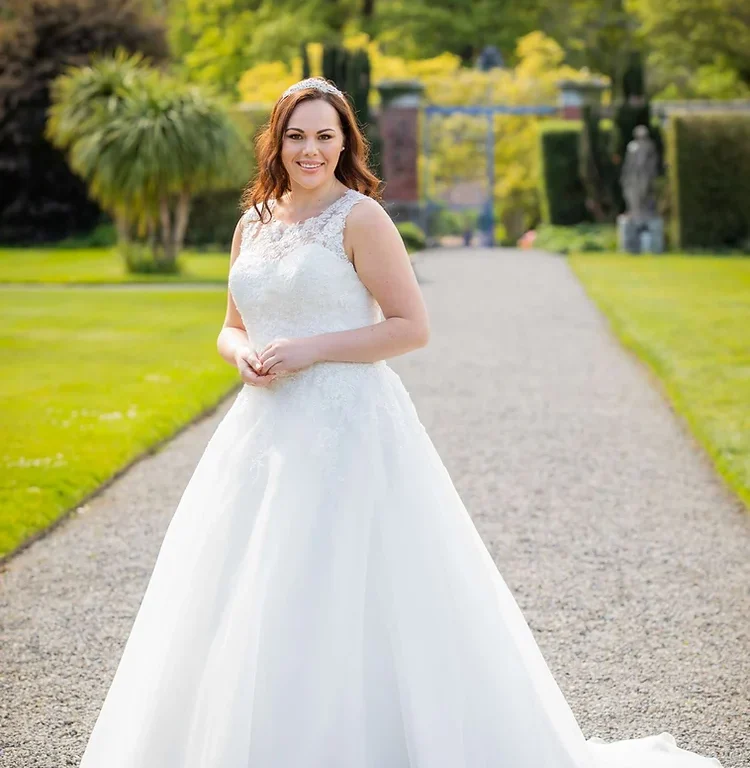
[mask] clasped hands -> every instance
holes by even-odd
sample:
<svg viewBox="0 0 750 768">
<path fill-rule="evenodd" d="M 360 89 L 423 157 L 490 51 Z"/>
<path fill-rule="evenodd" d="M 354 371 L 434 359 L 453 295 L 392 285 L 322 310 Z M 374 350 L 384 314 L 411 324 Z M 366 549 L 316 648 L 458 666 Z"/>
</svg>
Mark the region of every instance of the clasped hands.
<svg viewBox="0 0 750 768">
<path fill-rule="evenodd" d="M 293 339 L 283 338 L 276 339 L 268 343 L 262 350 L 258 351 L 245 346 L 240 347 L 235 354 L 235 361 L 243 382 L 255 386 L 267 386 L 277 378 L 305 368 L 320 360 L 313 337 Z"/>
</svg>

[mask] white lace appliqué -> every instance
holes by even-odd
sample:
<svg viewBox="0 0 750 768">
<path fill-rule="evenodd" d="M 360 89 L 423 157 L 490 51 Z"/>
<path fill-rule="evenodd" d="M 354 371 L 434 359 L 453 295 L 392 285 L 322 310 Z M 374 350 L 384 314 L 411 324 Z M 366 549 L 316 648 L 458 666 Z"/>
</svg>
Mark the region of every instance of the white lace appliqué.
<svg viewBox="0 0 750 768">
<path fill-rule="evenodd" d="M 263 223 L 253 207 L 245 215 L 240 252 L 230 271 L 229 287 L 253 348 L 260 349 L 275 339 L 304 337 L 368 326 L 384 320 L 379 305 L 359 278 L 343 247 L 343 235 L 348 213 L 366 195 L 351 189 L 320 214 L 297 223 L 287 224 L 276 219 Z M 382 379 L 390 370 L 384 360 L 373 363 L 334 362 L 324 361 L 279 378 L 266 388 L 246 387 L 241 397 L 249 399 L 245 407 L 270 407 L 315 425 L 316 442 L 306 447 L 313 453 L 325 451 L 342 431 L 358 425 L 362 406 L 380 400 L 387 383 Z M 387 397 L 379 407 L 388 407 L 393 401 Z"/>
<path fill-rule="evenodd" d="M 243 248 L 253 250 L 267 259 L 278 259 L 301 245 L 314 242 L 322 245 L 343 258 L 348 260 L 343 244 L 343 229 L 346 216 L 354 205 L 366 196 L 351 188 L 319 214 L 295 223 L 286 223 L 272 217 L 268 222 L 260 222 L 257 212 L 251 207 L 246 213 L 242 241 Z M 272 215 L 275 208 L 275 200 L 270 200 L 269 205 Z"/>
</svg>

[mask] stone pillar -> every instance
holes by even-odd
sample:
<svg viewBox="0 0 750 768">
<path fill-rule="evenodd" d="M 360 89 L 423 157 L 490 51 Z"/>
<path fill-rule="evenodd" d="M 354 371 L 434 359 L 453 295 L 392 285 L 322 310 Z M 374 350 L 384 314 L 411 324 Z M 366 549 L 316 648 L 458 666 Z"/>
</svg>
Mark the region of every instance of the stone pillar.
<svg viewBox="0 0 750 768">
<path fill-rule="evenodd" d="M 383 200 L 395 221 L 411 220 L 420 223 L 422 218 L 419 194 L 418 156 L 419 142 L 418 119 L 424 86 L 418 81 L 406 80 L 384 80 L 376 83 L 381 99 L 378 125 L 382 143 L 381 158 L 384 180 Z"/>
<path fill-rule="evenodd" d="M 589 105 L 596 107 L 600 106 L 602 94 L 609 86 L 603 79 L 593 79 L 585 81 L 567 80 L 558 81 L 557 86 L 559 90 L 559 105 L 563 119 L 577 120 L 581 119 L 583 107 Z"/>
<path fill-rule="evenodd" d="M 639 221 L 629 214 L 621 214 L 617 218 L 618 251 L 635 254 L 660 254 L 664 252 L 664 221 L 661 217 L 655 216 Z"/>
</svg>

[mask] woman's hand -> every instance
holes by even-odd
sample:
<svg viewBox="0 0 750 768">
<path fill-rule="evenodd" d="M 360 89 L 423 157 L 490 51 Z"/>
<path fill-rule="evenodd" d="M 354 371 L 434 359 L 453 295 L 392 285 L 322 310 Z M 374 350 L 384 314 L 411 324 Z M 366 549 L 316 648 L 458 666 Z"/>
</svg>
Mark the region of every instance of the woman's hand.
<svg viewBox="0 0 750 768">
<path fill-rule="evenodd" d="M 277 374 L 273 373 L 264 375 L 260 373 L 261 367 L 260 361 L 256 352 L 245 346 L 240 346 L 235 352 L 235 364 L 238 369 L 243 382 L 253 386 L 266 387 L 275 380 Z"/>
<path fill-rule="evenodd" d="M 258 372 L 262 374 L 271 374 L 282 375 L 303 369 L 319 361 L 317 350 L 313 336 L 293 339 L 281 338 L 268 343 L 258 356 L 261 366 Z"/>
</svg>

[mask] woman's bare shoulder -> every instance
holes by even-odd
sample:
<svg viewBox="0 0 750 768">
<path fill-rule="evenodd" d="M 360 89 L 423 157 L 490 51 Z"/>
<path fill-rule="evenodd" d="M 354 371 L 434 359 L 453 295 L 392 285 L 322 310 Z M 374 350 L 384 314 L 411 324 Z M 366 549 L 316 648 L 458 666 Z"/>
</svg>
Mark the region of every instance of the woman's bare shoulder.
<svg viewBox="0 0 750 768">
<path fill-rule="evenodd" d="M 356 193 L 353 206 L 347 218 L 347 228 L 356 232 L 365 230 L 372 231 L 372 227 L 394 226 L 390 216 L 383 205 L 377 200 L 361 193 Z"/>
</svg>

